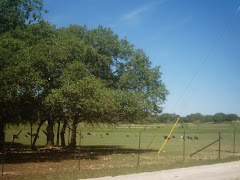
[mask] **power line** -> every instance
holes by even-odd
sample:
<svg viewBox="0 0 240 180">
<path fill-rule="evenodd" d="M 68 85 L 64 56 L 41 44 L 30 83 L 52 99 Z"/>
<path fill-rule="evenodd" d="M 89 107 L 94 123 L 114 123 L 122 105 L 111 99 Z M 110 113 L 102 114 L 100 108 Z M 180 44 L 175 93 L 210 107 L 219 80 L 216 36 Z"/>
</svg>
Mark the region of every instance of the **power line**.
<svg viewBox="0 0 240 180">
<path fill-rule="evenodd" d="M 176 106 L 181 102 L 183 98 L 187 93 L 187 91 L 193 82 L 199 74 L 204 65 L 207 61 L 209 56 L 216 50 L 217 46 L 222 40 L 224 36 L 224 35 L 228 30 L 232 24 L 235 18 L 240 10 L 240 6 L 239 6 L 237 11 L 234 14 L 227 25 L 226 26 L 224 30 L 219 36 L 217 39 L 216 43 L 214 44 L 213 45 L 210 49 L 207 54 L 203 59 L 199 67 L 198 71 L 194 74 L 192 78 L 185 89 L 181 97 L 180 97 L 172 108 L 172 113 L 174 108 L 175 109 Z"/>
</svg>

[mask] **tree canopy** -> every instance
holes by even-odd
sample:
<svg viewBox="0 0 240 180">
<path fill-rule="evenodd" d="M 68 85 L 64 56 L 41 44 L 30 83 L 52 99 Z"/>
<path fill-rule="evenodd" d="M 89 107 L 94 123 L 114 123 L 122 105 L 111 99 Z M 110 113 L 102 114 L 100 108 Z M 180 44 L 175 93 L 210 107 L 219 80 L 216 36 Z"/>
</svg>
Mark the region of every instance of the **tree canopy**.
<svg viewBox="0 0 240 180">
<path fill-rule="evenodd" d="M 0 33 L 3 33 L 16 28 L 16 27 L 20 27 L 26 25 L 24 24 L 29 24 L 33 22 L 40 21 L 42 20 L 42 11 L 47 12 L 47 10 L 43 10 L 43 5 L 42 0 L 1 0 L 0 3 Z"/>
</svg>

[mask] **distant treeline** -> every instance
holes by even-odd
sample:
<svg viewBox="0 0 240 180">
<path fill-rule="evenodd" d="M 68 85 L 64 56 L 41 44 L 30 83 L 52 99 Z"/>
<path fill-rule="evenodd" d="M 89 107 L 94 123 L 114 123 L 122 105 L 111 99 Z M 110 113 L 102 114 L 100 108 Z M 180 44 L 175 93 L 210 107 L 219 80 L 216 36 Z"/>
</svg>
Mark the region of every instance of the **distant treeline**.
<svg viewBox="0 0 240 180">
<path fill-rule="evenodd" d="M 152 118 L 151 122 L 160 123 L 170 123 L 176 121 L 179 116 L 182 122 L 196 123 L 205 122 L 207 122 L 219 123 L 226 122 L 239 121 L 240 119 L 237 114 L 231 114 L 217 113 L 214 115 L 202 115 L 201 113 L 197 113 L 188 115 L 185 117 L 180 117 L 179 115 L 175 114 L 163 113 L 163 114 L 156 116 Z"/>
</svg>

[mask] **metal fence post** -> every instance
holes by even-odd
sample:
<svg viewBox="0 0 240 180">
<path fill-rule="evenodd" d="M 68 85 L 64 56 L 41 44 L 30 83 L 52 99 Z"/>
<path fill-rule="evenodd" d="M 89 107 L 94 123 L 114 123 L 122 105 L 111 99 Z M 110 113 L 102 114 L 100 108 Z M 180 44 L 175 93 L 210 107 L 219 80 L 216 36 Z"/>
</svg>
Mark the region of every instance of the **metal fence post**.
<svg viewBox="0 0 240 180">
<path fill-rule="evenodd" d="M 183 138 L 184 136 L 183 141 L 183 161 L 185 161 L 185 127 L 184 129 L 184 134 Z"/>
<path fill-rule="evenodd" d="M 220 154 L 221 150 L 221 133 L 219 131 L 219 160 L 221 158 Z"/>
<path fill-rule="evenodd" d="M 234 131 L 234 138 L 233 149 L 233 153 L 235 153 L 235 129 Z"/>
<path fill-rule="evenodd" d="M 81 157 L 80 159 L 81 151 L 81 130 L 79 136 L 80 137 L 79 142 L 79 162 L 78 167 L 79 165 L 79 172 L 80 170 L 80 161 Z"/>
<path fill-rule="evenodd" d="M 141 140 L 141 130 L 139 133 L 139 144 L 138 157 L 138 162 L 137 166 L 141 165 L 140 164 L 140 150 L 141 146 L 140 148 Z"/>
</svg>

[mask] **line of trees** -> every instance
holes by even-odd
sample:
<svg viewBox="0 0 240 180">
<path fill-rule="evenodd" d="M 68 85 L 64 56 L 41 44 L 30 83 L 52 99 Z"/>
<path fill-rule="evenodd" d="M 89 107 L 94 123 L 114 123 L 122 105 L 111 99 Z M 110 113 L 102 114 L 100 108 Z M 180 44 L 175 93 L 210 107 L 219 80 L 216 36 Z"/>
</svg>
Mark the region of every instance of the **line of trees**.
<svg viewBox="0 0 240 180">
<path fill-rule="evenodd" d="M 234 121 L 240 121 L 240 117 L 237 117 L 239 116 L 235 114 L 231 114 L 217 113 L 213 115 L 203 115 L 200 113 L 191 114 L 184 117 L 180 117 L 179 115 L 176 114 L 164 113 L 163 114 L 155 116 L 152 118 L 152 122 L 159 123 L 171 123 L 176 121 L 179 116 L 181 119 L 182 122 L 191 123 L 195 123 L 208 122 L 217 123 L 228 122 L 230 123 Z"/>
<path fill-rule="evenodd" d="M 72 133 L 70 147 L 74 149 L 76 146 L 76 129 L 79 122 L 93 123 L 97 123 L 102 122 L 112 124 L 123 122 L 134 122 L 145 118 L 154 114 L 158 114 L 162 112 L 161 106 L 169 93 L 161 79 L 160 67 L 151 67 L 151 63 L 149 59 L 142 49 L 135 49 L 133 45 L 128 42 L 126 38 L 120 39 L 110 28 L 106 28 L 99 26 L 93 29 L 88 29 L 87 26 L 73 25 L 62 28 L 57 28 L 50 23 L 43 20 L 41 14 L 45 11 L 41 0 L 0 0 L 0 47 L 0 145 L 4 143 L 6 125 L 11 124 L 16 125 L 29 123 L 38 125 L 37 134 L 42 124 L 47 122 L 46 135 L 46 146 L 50 147 L 54 146 L 54 133 L 53 128 L 55 124 L 63 124 L 61 131 L 61 145 L 65 147 L 65 142 L 64 135 L 66 127 L 71 124 Z M 34 147 L 37 137 L 36 135 L 32 145 Z"/>
</svg>

